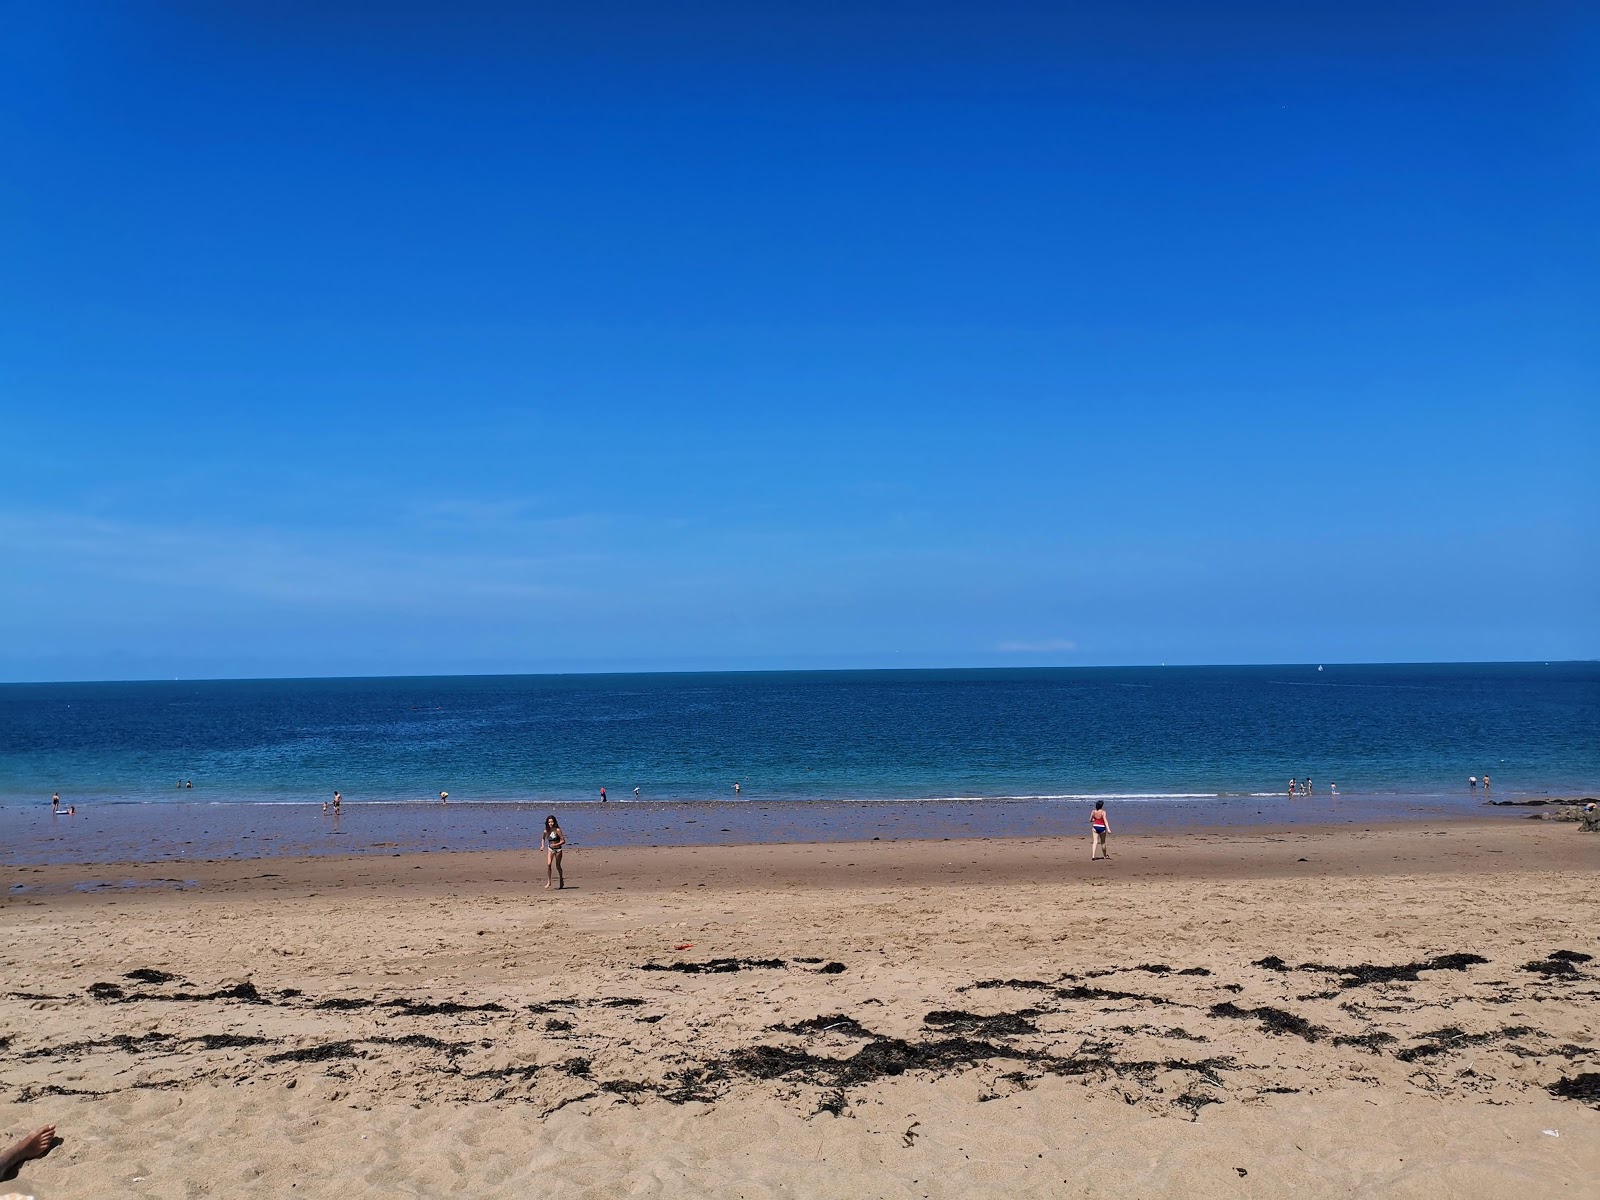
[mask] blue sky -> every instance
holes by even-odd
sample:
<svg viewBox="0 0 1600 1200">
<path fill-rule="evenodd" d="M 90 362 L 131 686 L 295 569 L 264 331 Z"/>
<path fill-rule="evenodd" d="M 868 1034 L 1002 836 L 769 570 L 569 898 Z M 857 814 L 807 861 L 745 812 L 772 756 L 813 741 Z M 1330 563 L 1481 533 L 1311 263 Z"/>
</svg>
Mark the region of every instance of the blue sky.
<svg viewBox="0 0 1600 1200">
<path fill-rule="evenodd" d="M 0 679 L 838 666 L 1582 658 L 1600 656 L 1600 248 L 1599 37 L 1577 4 L 588 4 L 76 4 L 8 6 L 0 103 Z"/>
</svg>

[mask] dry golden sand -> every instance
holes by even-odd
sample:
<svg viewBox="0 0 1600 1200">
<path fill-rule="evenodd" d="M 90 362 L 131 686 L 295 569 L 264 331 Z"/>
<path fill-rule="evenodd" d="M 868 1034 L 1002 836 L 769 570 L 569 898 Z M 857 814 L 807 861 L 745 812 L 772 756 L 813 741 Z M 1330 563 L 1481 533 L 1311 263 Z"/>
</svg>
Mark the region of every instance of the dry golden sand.
<svg viewBox="0 0 1600 1200">
<path fill-rule="evenodd" d="M 1600 1193 L 1600 1110 L 1546 1090 L 1558 1080 L 1600 1071 L 1600 952 L 1592 903 L 1600 840 L 1559 824 L 1510 820 L 1428 827 L 1113 837 L 1114 863 L 1089 865 L 1086 840 L 1014 840 L 568 852 L 569 890 L 546 894 L 534 856 L 500 853 L 11 870 L 0 961 L 0 1131 L 57 1123 L 66 1142 L 5 1186 L 46 1199 L 119 1196 L 1286 1196 L 1594 1196 Z M 1388 982 L 1254 964 L 1395 965 L 1469 953 L 1490 961 Z M 696 974 L 640 968 L 721 958 L 782 959 L 785 965 Z M 1525 968 L 1559 950 L 1598 956 L 1545 974 Z M 784 1032 L 774 1027 L 838 1015 L 858 1025 Z M 72 890 L 90 878 L 154 886 Z M 938 1011 L 1002 1020 L 927 1022 Z M 494 1007 L 427 1013 L 437 1002 Z M 143 967 L 174 978 L 125 979 Z"/>
</svg>

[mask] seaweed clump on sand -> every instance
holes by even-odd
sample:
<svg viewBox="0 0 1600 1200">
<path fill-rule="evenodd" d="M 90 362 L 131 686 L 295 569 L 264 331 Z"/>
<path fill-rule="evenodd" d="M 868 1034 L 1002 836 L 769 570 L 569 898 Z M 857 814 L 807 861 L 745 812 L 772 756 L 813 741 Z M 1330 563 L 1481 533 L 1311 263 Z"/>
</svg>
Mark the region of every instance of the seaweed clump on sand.
<svg viewBox="0 0 1600 1200">
<path fill-rule="evenodd" d="M 984 1041 L 958 1037 L 917 1044 L 894 1038 L 878 1038 L 848 1057 L 834 1058 L 785 1047 L 759 1046 L 740 1048 L 726 1058 L 726 1067 L 734 1072 L 760 1079 L 796 1077 L 829 1088 L 851 1087 L 914 1070 L 952 1070 L 991 1060 L 1034 1057 L 1020 1051 Z"/>
<path fill-rule="evenodd" d="M 134 981 L 152 984 L 164 984 L 173 981 L 178 978 L 175 974 L 152 968 L 138 968 L 124 974 L 123 978 Z"/>
<path fill-rule="evenodd" d="M 1267 1006 L 1244 1008 L 1230 1001 L 1213 1005 L 1209 1010 L 1210 1016 L 1243 1019 L 1255 1019 L 1259 1021 L 1263 1030 L 1277 1035 L 1294 1034 L 1309 1042 L 1316 1042 L 1328 1030 L 1287 1011 Z"/>
<path fill-rule="evenodd" d="M 476 1012 L 504 1013 L 509 1011 L 504 1005 L 494 1002 L 473 1005 L 450 1001 L 438 1002 L 420 1002 L 402 998 L 382 1003 L 382 1007 L 395 1010 L 397 1015 L 410 1016 L 455 1015 Z"/>
<path fill-rule="evenodd" d="M 1583 977 L 1577 969 L 1577 964 L 1593 961 L 1593 955 L 1571 950 L 1558 950 L 1552 952 L 1543 960 L 1534 961 L 1524 964 L 1521 969 L 1527 972 L 1539 974 L 1548 979 L 1577 979 Z"/>
<path fill-rule="evenodd" d="M 21 1059 L 64 1057 L 105 1049 L 115 1050 L 130 1053 L 138 1053 L 156 1044 L 170 1042 L 173 1035 L 153 1031 L 139 1036 L 120 1034 L 104 1039 L 94 1039 L 43 1047 L 21 1052 L 17 1057 Z"/>
<path fill-rule="evenodd" d="M 1419 972 L 1441 970 L 1461 971 L 1470 966 L 1488 963 L 1487 959 L 1472 953 L 1452 953 L 1426 960 L 1392 965 L 1366 963 L 1347 966 L 1339 966 L 1310 962 L 1291 966 L 1279 956 L 1271 955 L 1254 961 L 1252 965 L 1279 972 L 1298 971 L 1340 975 L 1339 986 L 1345 988 L 1397 982 L 1419 982 Z"/>
<path fill-rule="evenodd" d="M 1358 1035 L 1336 1035 L 1332 1042 L 1337 1046 L 1356 1046 L 1378 1054 L 1381 1047 L 1393 1043 L 1397 1040 L 1395 1035 L 1382 1031 L 1376 1031 Z"/>
<path fill-rule="evenodd" d="M 759 969 L 779 969 L 787 966 L 783 959 L 751 959 L 728 957 L 712 959 L 705 962 L 679 962 L 667 964 L 649 963 L 641 965 L 640 970 L 651 971 L 671 971 L 692 974 L 706 973 L 711 974 L 734 973 L 742 970 Z"/>
<path fill-rule="evenodd" d="M 1558 1098 L 1577 1100 L 1600 1107 L 1600 1073 L 1584 1073 L 1571 1077 L 1563 1077 L 1548 1087 L 1549 1092 Z"/>
<path fill-rule="evenodd" d="M 178 992 L 174 993 L 155 993 L 139 992 L 129 995 L 121 985 L 102 981 L 91 985 L 86 991 L 92 998 L 106 1002 L 126 1003 L 149 1000 L 158 1001 L 180 1001 L 184 1002 L 222 1000 L 237 1000 L 250 1003 L 266 1004 L 271 1002 L 261 995 L 249 980 L 207 993 Z"/>
<path fill-rule="evenodd" d="M 872 1039 L 877 1036 L 853 1018 L 843 1014 L 823 1015 L 784 1025 L 771 1026 L 774 1031 L 798 1034 L 815 1034 L 832 1032 L 851 1037 Z"/>
<path fill-rule="evenodd" d="M 1012 1013 L 1004 1013 L 984 1016 L 959 1010 L 938 1010 L 927 1013 L 923 1019 L 924 1024 L 953 1032 L 981 1034 L 987 1036 L 1011 1036 L 1038 1033 L 1038 1028 L 1029 1018 L 1039 1015 L 1041 1010 L 1034 1008 L 1025 1008 Z"/>
<path fill-rule="evenodd" d="M 209 1051 L 253 1047 L 272 1043 L 275 1039 L 252 1035 L 228 1034 L 204 1034 L 185 1039 L 190 1043 L 197 1044 L 203 1049 Z"/>
<path fill-rule="evenodd" d="M 270 1063 L 303 1062 L 319 1062 L 363 1056 L 363 1052 L 359 1050 L 354 1042 L 344 1041 L 299 1048 L 268 1055 L 266 1061 Z"/>
<path fill-rule="evenodd" d="M 1458 1026 L 1447 1026 L 1419 1035 L 1424 1040 L 1395 1053 L 1399 1061 L 1411 1063 L 1424 1058 L 1434 1057 L 1457 1049 L 1520 1037 L 1535 1031 L 1529 1026 L 1508 1026 L 1498 1030 L 1475 1034 L 1468 1034 Z"/>
<path fill-rule="evenodd" d="M 1039 990 L 1054 990 L 1055 985 L 1042 980 L 1010 978 L 1012 979 L 989 979 L 977 981 L 969 986 L 973 989 L 982 989 L 1009 988 Z"/>
<path fill-rule="evenodd" d="M 1058 998 L 1066 1000 L 1137 1000 L 1163 1006 L 1172 1002 L 1163 997 L 1076 984 L 1070 987 L 1055 989 L 1055 994 Z"/>
</svg>

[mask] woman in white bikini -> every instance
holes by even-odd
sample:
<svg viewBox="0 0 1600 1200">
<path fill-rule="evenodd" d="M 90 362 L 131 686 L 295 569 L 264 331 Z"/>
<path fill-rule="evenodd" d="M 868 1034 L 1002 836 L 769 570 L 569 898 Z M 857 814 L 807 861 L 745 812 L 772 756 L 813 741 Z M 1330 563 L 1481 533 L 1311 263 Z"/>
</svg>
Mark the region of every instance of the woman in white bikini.
<svg viewBox="0 0 1600 1200">
<path fill-rule="evenodd" d="M 565 843 L 565 839 L 556 816 L 552 814 L 547 816 L 541 838 L 540 846 L 546 855 L 547 873 L 546 891 L 552 888 L 552 874 L 559 882 L 558 887 L 564 890 L 564 873 L 562 869 L 562 854 Z"/>
</svg>

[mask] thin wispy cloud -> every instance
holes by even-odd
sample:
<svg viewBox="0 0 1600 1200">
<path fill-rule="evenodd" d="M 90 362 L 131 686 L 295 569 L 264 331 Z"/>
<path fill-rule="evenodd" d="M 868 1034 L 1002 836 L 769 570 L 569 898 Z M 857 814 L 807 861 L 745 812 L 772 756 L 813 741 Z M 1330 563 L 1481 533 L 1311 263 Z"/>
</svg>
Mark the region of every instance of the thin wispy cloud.
<svg viewBox="0 0 1600 1200">
<path fill-rule="evenodd" d="M 1075 641 L 1063 638 L 1050 638 L 1034 641 L 1004 641 L 995 646 L 998 652 L 1011 654 L 1043 654 L 1075 651 L 1078 647 Z"/>
</svg>

